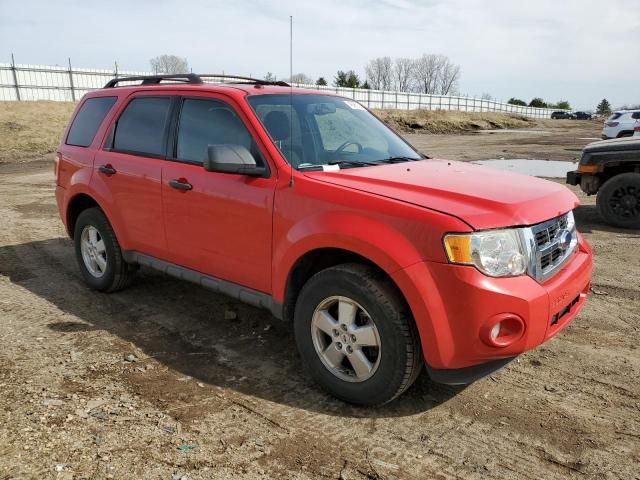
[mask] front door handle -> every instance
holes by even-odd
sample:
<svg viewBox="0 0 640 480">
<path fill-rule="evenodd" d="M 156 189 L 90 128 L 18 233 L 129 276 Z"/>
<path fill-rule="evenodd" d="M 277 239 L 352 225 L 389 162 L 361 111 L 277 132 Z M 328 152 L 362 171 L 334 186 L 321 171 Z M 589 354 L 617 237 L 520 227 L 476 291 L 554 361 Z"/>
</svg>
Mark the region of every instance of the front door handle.
<svg viewBox="0 0 640 480">
<path fill-rule="evenodd" d="M 173 179 L 168 182 L 169 185 L 173 188 L 179 190 L 192 190 L 193 186 L 184 179 Z"/>
<path fill-rule="evenodd" d="M 109 164 L 105 165 L 102 165 L 97 169 L 102 173 L 110 176 L 111 175 L 115 174 L 117 171 Z"/>
</svg>

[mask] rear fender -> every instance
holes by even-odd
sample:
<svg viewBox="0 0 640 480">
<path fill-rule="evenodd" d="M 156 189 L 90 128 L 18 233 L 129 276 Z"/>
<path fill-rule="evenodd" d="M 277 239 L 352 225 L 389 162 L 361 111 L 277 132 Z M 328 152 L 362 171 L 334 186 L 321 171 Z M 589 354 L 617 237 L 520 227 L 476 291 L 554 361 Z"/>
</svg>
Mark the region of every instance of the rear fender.
<svg viewBox="0 0 640 480">
<path fill-rule="evenodd" d="M 108 206 L 113 204 L 110 193 L 107 191 L 102 192 L 99 190 L 87 188 L 87 185 L 80 182 L 72 185 L 66 190 L 63 201 L 62 212 L 64 212 L 63 220 L 69 234 L 74 235 L 70 230 L 69 217 L 69 208 L 75 198 L 80 195 L 85 195 L 93 199 L 99 206 L 106 216 L 115 233 L 122 250 L 127 250 L 130 242 L 124 232 L 120 227 L 122 224 L 121 217 L 116 209 L 112 209 Z"/>
</svg>

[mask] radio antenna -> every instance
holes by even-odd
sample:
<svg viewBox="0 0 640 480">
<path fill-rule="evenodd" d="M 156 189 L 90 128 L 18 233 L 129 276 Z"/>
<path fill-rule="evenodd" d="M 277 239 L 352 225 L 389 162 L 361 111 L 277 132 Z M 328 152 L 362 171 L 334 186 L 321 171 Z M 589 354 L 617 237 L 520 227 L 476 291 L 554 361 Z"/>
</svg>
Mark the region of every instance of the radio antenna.
<svg viewBox="0 0 640 480">
<path fill-rule="evenodd" d="M 290 63 L 290 76 L 289 80 L 290 88 L 290 105 L 289 120 L 290 124 L 289 139 L 289 155 L 290 175 L 289 186 L 293 187 L 294 183 L 293 170 L 293 158 L 292 154 L 293 146 L 293 84 L 292 86 L 293 78 L 293 16 L 290 16 Z"/>
</svg>

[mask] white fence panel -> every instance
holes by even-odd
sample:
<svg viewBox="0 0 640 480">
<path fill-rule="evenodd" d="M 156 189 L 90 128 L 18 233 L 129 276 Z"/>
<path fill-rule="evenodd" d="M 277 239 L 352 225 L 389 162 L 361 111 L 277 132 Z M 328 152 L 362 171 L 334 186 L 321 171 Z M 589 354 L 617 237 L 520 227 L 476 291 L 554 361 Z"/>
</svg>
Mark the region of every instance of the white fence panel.
<svg viewBox="0 0 640 480">
<path fill-rule="evenodd" d="M 102 88 L 111 78 L 127 76 L 152 75 L 152 72 L 108 70 L 102 69 L 71 68 L 71 65 L 62 66 L 15 64 L 0 63 L 0 101 L 33 100 L 77 101 L 87 92 L 93 89 Z M 426 94 L 313 85 L 296 85 L 302 87 L 323 91 L 329 91 L 345 97 L 353 99 L 372 109 L 387 109 L 410 110 L 418 109 L 433 110 L 448 110 L 474 112 L 498 112 L 513 113 L 535 118 L 549 118 L 553 110 L 549 109 L 519 106 L 488 100 L 457 96 L 431 95 Z M 208 78 L 206 83 L 216 83 L 225 79 Z"/>
</svg>

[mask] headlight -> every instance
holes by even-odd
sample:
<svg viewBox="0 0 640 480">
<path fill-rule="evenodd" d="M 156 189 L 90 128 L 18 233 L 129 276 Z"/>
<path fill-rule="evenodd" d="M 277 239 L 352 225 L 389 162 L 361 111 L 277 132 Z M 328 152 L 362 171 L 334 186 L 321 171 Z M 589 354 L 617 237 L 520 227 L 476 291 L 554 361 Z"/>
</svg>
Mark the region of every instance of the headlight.
<svg viewBox="0 0 640 480">
<path fill-rule="evenodd" d="M 459 264 L 472 265 L 485 274 L 494 277 L 515 276 L 524 274 L 527 270 L 528 262 L 528 255 L 520 235 L 518 229 L 506 229 L 504 230 L 493 230 L 464 234 L 450 234 L 445 236 L 444 244 L 447 255 L 450 262 Z"/>
</svg>

